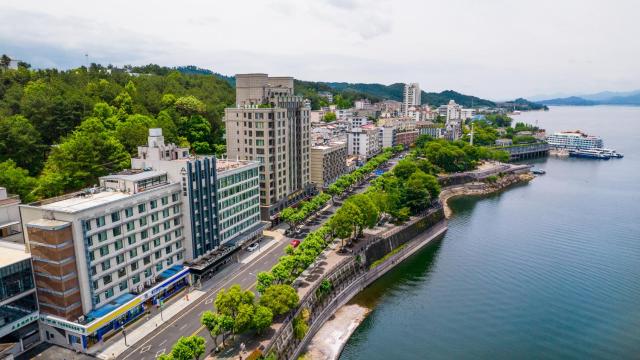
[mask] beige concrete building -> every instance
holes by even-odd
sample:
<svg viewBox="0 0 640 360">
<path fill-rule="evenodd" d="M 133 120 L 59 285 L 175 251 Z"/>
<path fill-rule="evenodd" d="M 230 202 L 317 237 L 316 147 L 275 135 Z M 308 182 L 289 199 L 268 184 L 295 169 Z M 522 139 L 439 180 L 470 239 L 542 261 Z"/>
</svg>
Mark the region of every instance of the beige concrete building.
<svg viewBox="0 0 640 360">
<path fill-rule="evenodd" d="M 343 141 L 341 142 L 331 142 L 326 144 L 311 146 L 311 160 L 310 164 L 311 172 L 311 180 L 318 190 L 327 187 L 347 171 L 346 161 L 347 159 L 347 143 Z"/>
<path fill-rule="evenodd" d="M 225 109 L 225 118 L 227 153 L 229 159 L 256 160 L 260 162 L 260 186 L 261 216 L 263 220 L 274 220 L 283 208 L 302 199 L 310 194 L 314 188 L 310 182 L 309 158 L 310 154 L 310 105 L 302 97 L 294 95 L 293 77 L 270 77 L 266 74 L 237 74 L 236 79 L 236 107 Z"/>
</svg>

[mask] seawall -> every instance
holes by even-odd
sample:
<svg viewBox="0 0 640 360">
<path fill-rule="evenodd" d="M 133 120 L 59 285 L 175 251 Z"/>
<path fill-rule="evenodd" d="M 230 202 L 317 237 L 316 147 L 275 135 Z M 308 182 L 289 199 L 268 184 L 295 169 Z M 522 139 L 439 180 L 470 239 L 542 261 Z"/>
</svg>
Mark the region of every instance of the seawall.
<svg viewBox="0 0 640 360">
<path fill-rule="evenodd" d="M 430 243 L 440 240 L 447 229 L 447 224 L 442 208 L 438 207 L 421 216 L 416 218 L 401 227 L 394 228 L 369 241 L 364 248 L 348 257 L 321 277 L 330 281 L 333 286 L 329 294 L 323 294 L 316 288 L 311 289 L 306 297 L 301 299 L 300 306 L 296 312 L 287 318 L 264 350 L 264 354 L 275 353 L 279 359 L 297 359 L 322 325 L 345 304 L 366 287 L 407 258 Z M 308 329 L 303 337 L 295 337 L 293 326 L 294 319 L 299 319 L 307 315 Z M 381 242 L 385 243 L 384 248 L 396 250 L 392 253 L 380 253 L 380 246 L 375 246 Z M 339 354 L 345 342 L 341 343 L 337 352 Z"/>
</svg>

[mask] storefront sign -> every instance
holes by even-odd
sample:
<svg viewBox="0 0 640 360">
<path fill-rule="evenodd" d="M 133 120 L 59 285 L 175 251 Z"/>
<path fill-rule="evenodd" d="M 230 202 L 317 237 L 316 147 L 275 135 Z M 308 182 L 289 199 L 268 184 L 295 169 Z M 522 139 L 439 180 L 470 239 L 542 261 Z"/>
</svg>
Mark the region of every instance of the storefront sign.
<svg viewBox="0 0 640 360">
<path fill-rule="evenodd" d="M 93 333 L 97 330 L 111 321 L 117 318 L 136 306 L 142 303 L 142 299 L 138 296 L 121 307 L 112 312 L 105 316 L 89 324 L 87 330 L 89 334 Z"/>
<path fill-rule="evenodd" d="M 88 335 L 86 327 L 83 326 L 76 323 L 70 322 L 63 319 L 59 319 L 45 315 L 40 316 L 40 321 L 48 325 L 58 328 L 71 331 L 79 334 Z"/>
<path fill-rule="evenodd" d="M 17 320 L 0 328 L 0 337 L 4 337 L 4 336 L 9 334 L 14 331 L 19 329 L 39 319 L 39 313 L 35 312 Z"/>
</svg>

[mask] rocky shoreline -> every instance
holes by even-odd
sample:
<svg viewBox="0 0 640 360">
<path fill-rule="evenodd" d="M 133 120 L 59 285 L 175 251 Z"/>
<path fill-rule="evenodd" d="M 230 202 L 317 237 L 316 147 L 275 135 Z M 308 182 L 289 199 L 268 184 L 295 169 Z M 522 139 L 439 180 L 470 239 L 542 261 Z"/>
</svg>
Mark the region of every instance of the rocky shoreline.
<svg viewBox="0 0 640 360">
<path fill-rule="evenodd" d="M 518 174 L 508 174 L 497 178 L 495 182 L 485 181 L 479 182 L 475 182 L 452 186 L 442 189 L 439 199 L 444 208 L 445 216 L 448 220 L 451 216 L 452 212 L 448 204 L 449 199 L 462 196 L 478 196 L 491 194 L 502 190 L 517 183 L 529 182 L 536 177 L 530 172 L 526 173 Z"/>
</svg>

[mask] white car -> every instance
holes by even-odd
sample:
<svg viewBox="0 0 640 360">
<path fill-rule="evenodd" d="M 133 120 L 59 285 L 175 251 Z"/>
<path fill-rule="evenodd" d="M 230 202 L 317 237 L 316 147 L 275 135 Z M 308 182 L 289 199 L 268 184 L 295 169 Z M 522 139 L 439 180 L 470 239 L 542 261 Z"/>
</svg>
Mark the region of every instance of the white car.
<svg viewBox="0 0 640 360">
<path fill-rule="evenodd" d="M 256 241 L 255 243 L 253 243 L 246 248 L 247 251 L 252 252 L 256 250 L 257 248 L 258 250 L 259 245 Z"/>
</svg>

